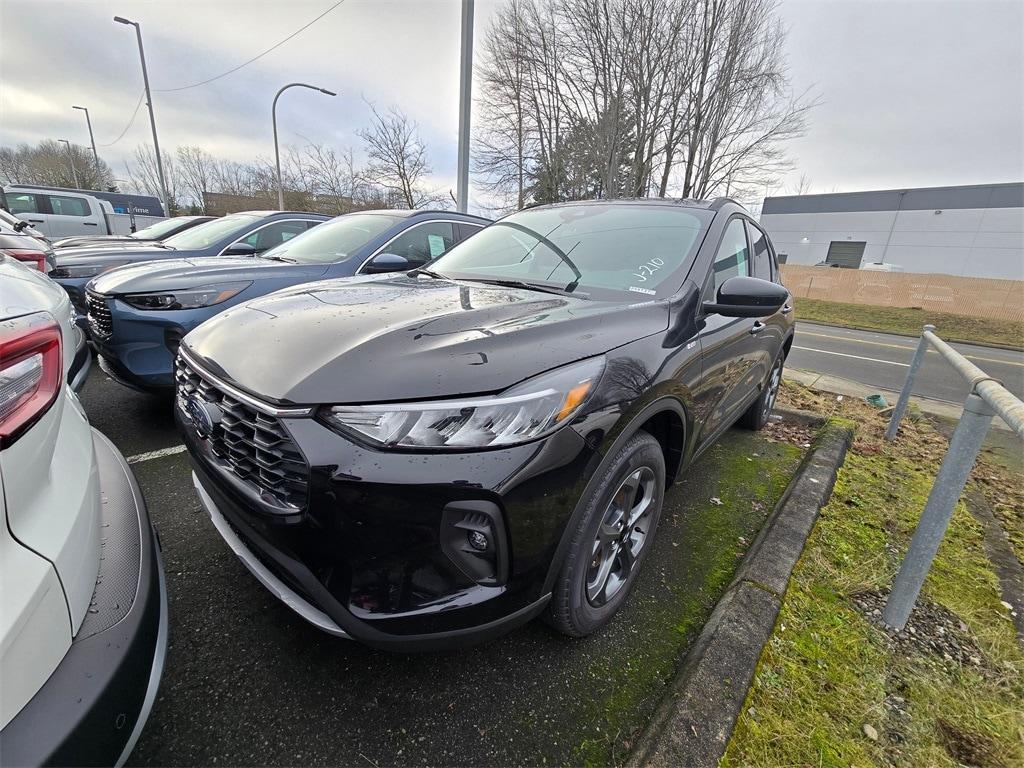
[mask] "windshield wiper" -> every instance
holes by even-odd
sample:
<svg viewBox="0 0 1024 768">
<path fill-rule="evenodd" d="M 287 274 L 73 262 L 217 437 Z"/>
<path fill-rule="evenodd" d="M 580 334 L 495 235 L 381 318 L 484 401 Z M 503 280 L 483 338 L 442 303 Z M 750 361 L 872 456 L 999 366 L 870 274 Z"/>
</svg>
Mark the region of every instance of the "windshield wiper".
<svg viewBox="0 0 1024 768">
<path fill-rule="evenodd" d="M 282 255 L 265 255 L 261 258 L 267 259 L 276 260 L 284 262 L 293 263 L 298 263 L 296 259 L 288 258 Z"/>
<path fill-rule="evenodd" d="M 467 281 L 513 288 L 519 288 L 523 289 L 556 294 L 557 295 L 578 297 L 579 298 L 587 298 L 588 294 L 574 294 L 575 284 L 570 284 L 574 287 L 566 289 L 519 280 L 511 279 L 486 279 L 468 278 Z"/>
<path fill-rule="evenodd" d="M 406 274 L 410 276 L 416 276 L 422 274 L 435 279 L 448 279 L 447 277 L 439 273 L 433 271 L 425 267 L 419 267 L 411 270 Z"/>
</svg>

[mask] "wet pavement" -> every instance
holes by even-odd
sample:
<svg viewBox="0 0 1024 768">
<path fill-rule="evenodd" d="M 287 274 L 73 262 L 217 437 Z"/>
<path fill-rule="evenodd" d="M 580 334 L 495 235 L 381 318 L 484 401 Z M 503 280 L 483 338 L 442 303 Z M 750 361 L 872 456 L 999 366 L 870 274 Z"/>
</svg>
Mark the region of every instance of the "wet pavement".
<svg viewBox="0 0 1024 768">
<path fill-rule="evenodd" d="M 234 557 L 203 512 L 193 490 L 187 456 L 181 452 L 149 458 L 151 452 L 180 445 L 170 413 L 170 401 L 126 390 L 94 370 L 82 398 L 91 420 L 129 456 L 162 539 L 170 602 L 170 649 L 157 702 L 129 765 L 464 765 L 485 766 L 602 763 L 621 760 L 656 705 L 682 654 L 694 639 L 799 462 L 800 450 L 739 429 L 728 432 L 669 493 L 654 547 L 628 603 L 606 630 L 583 640 L 567 640 L 537 621 L 487 645 L 449 653 L 401 655 L 379 652 L 319 632 L 271 597 Z"/>
</svg>

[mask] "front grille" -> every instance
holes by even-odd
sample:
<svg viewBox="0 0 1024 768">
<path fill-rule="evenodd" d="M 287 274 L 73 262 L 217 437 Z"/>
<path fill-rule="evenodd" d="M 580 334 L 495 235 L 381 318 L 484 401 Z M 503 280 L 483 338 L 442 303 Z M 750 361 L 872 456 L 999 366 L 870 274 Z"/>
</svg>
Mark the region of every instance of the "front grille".
<svg viewBox="0 0 1024 768">
<path fill-rule="evenodd" d="M 188 419 L 187 401 L 192 395 L 217 406 L 221 412 L 220 418 L 207 438 L 212 453 L 219 460 L 221 469 L 232 473 L 261 498 L 271 497 L 283 507 L 299 511 L 307 504 L 309 467 L 298 448 L 278 418 L 265 414 L 242 402 L 201 374 L 179 355 L 176 362 L 177 403 L 184 417 Z"/>
<path fill-rule="evenodd" d="M 101 338 L 109 337 L 112 333 L 113 327 L 112 315 L 105 296 L 89 291 L 87 295 L 87 314 L 90 330 Z"/>
</svg>

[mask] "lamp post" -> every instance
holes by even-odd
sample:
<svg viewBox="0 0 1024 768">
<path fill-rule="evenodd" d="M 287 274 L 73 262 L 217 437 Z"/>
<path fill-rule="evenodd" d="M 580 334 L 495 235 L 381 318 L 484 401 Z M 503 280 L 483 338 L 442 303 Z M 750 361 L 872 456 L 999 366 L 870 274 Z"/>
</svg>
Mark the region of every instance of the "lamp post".
<svg viewBox="0 0 1024 768">
<path fill-rule="evenodd" d="M 457 193 L 456 198 L 457 210 L 464 213 L 468 211 L 469 175 L 470 122 L 472 102 L 471 95 L 472 91 L 473 53 L 474 0 L 462 0 L 461 31 L 460 96 L 457 184 Z"/>
<path fill-rule="evenodd" d="M 81 188 L 78 180 L 77 173 L 74 162 L 74 157 L 69 140 L 65 139 L 58 139 L 58 143 L 64 143 L 67 147 L 69 162 L 71 169 L 74 183 L 76 190 Z"/>
<path fill-rule="evenodd" d="M 85 113 L 92 151 L 94 156 L 94 162 L 97 168 L 99 167 L 99 162 L 90 119 L 89 113 L 87 108 L 82 106 L 73 106 L 72 108 L 76 110 L 80 110 Z"/>
<path fill-rule="evenodd" d="M 158 139 L 149 81 L 140 26 L 138 23 L 116 15 L 113 20 L 118 23 L 133 26 L 136 32 L 142 70 L 147 105 L 150 118 L 156 163 L 159 180 L 161 197 L 166 215 L 170 216 L 167 191 Z"/>
<path fill-rule="evenodd" d="M 290 88 L 297 87 L 301 87 L 317 91 L 332 97 L 337 95 L 335 92 L 305 83 L 291 83 L 284 86 L 277 91 L 272 103 L 272 117 L 275 159 L 276 172 L 278 191 L 278 210 L 284 210 L 284 194 L 281 170 L 276 113 L 276 109 L 278 100 L 284 91 Z"/>
</svg>

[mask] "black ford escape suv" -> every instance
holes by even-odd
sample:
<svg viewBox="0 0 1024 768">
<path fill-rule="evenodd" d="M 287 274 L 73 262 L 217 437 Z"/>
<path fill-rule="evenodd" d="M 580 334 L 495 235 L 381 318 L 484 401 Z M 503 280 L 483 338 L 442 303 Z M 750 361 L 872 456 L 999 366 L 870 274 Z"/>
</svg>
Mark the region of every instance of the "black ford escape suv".
<svg viewBox="0 0 1024 768">
<path fill-rule="evenodd" d="M 429 649 L 495 636 L 540 614 L 566 635 L 586 636 L 607 622 L 626 598 L 655 535 L 665 490 L 716 437 L 736 421 L 755 430 L 765 423 L 774 401 L 795 325 L 770 242 L 741 206 L 727 199 L 708 202 L 646 200 L 563 204 L 533 208 L 504 218 L 424 267 L 408 272 L 308 283 L 235 306 L 185 336 L 177 364 L 177 413 L 192 458 L 197 491 L 221 535 L 259 580 L 295 611 L 326 631 L 390 649 Z"/>
</svg>

